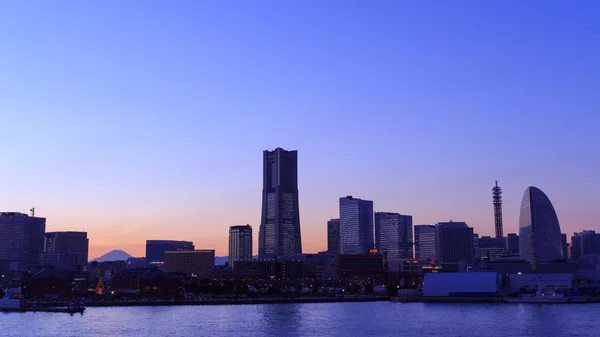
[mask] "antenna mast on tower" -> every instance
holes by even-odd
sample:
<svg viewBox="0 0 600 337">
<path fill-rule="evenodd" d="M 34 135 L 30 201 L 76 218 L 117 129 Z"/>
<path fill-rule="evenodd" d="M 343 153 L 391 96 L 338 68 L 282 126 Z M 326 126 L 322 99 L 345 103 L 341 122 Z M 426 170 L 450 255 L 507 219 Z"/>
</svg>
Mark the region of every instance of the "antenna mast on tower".
<svg viewBox="0 0 600 337">
<path fill-rule="evenodd" d="M 498 185 L 497 180 L 495 183 L 495 187 L 493 187 L 493 203 L 494 207 L 495 225 L 495 230 L 496 238 L 503 238 L 503 228 L 502 205 L 502 189 Z"/>
</svg>

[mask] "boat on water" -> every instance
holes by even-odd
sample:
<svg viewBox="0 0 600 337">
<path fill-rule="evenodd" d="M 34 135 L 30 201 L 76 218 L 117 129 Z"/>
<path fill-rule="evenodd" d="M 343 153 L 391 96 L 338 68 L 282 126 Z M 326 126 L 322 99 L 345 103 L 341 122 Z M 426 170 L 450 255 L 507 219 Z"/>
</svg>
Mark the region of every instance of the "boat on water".
<svg viewBox="0 0 600 337">
<path fill-rule="evenodd" d="M 12 288 L 13 289 L 8 289 L 4 292 L 4 296 L 0 299 L 0 309 L 17 309 L 21 307 L 21 291 L 20 289 Z"/>
<path fill-rule="evenodd" d="M 507 299 L 506 302 L 511 303 L 566 303 L 570 301 L 570 298 L 566 297 L 562 294 L 552 290 L 547 289 L 543 289 L 540 277 L 536 280 L 538 281 L 536 293 L 534 294 L 522 294 L 517 297 Z"/>
</svg>

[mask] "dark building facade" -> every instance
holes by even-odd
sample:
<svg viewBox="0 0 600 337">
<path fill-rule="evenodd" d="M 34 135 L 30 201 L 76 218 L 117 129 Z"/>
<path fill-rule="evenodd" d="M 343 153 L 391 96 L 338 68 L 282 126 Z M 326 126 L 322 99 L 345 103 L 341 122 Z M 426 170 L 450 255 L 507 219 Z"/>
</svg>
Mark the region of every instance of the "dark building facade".
<svg viewBox="0 0 600 337">
<path fill-rule="evenodd" d="M 374 226 L 373 201 L 365 200 L 349 196 L 339 198 L 340 226 L 340 254 L 368 254 L 370 249 L 374 247 L 374 234 L 373 236 Z"/>
<path fill-rule="evenodd" d="M 29 298 L 38 299 L 47 297 L 54 298 L 68 298 L 72 296 L 72 279 L 68 274 L 51 269 L 43 269 L 25 280 L 24 289 L 24 295 Z"/>
<path fill-rule="evenodd" d="M 193 242 L 185 241 L 161 240 L 146 240 L 146 259 L 151 263 L 164 263 L 165 253 L 167 251 L 187 251 L 194 250 L 194 246 Z"/>
<path fill-rule="evenodd" d="M 72 272 L 77 271 L 81 271 L 83 267 L 87 265 L 88 261 L 88 256 L 89 242 L 86 232 L 49 232 L 45 234 L 44 251 L 40 257 L 40 264 L 43 266 L 51 266 L 55 269 L 59 270 Z"/>
<path fill-rule="evenodd" d="M 571 260 L 576 261 L 583 256 L 587 255 L 596 254 L 600 254 L 600 234 L 598 234 L 592 230 L 585 230 L 580 233 L 575 233 L 571 238 L 571 245 L 572 243 L 571 252 Z"/>
<path fill-rule="evenodd" d="M 135 294 L 144 297 L 159 297 L 174 298 L 181 294 L 181 282 L 176 278 L 166 273 L 155 268 L 147 269 L 134 269 L 124 270 L 112 276 L 111 281 L 112 289 L 118 293 Z"/>
<path fill-rule="evenodd" d="M 339 254 L 340 232 L 340 219 L 332 219 L 327 222 L 327 229 L 328 253 L 333 254 Z"/>
<path fill-rule="evenodd" d="M 44 248 L 44 239 L 46 220 L 45 218 L 34 217 L 26 214 L 14 212 L 4 212 L 0 214 L 0 264 L 5 270 L 12 271 L 32 271 L 37 269 L 39 265 L 39 258 Z"/>
<path fill-rule="evenodd" d="M 437 223 L 437 256 L 436 261 L 443 263 L 459 263 L 463 262 L 469 265 L 473 264 L 475 255 L 474 251 L 473 228 L 469 227 L 465 222 L 446 222 L 442 223 Z"/>
<path fill-rule="evenodd" d="M 536 272 L 537 265 L 541 263 L 550 263 L 557 260 L 565 260 L 562 239 L 559 222 L 554 208 L 548 197 L 539 189 L 535 187 L 529 187 L 525 192 L 522 201 L 519 222 L 519 233 L 520 255 L 521 258 L 528 261 L 532 264 L 532 270 Z"/>
<path fill-rule="evenodd" d="M 432 260 L 436 260 L 437 242 L 437 230 L 436 226 L 432 225 L 418 225 L 414 227 L 415 256 L 416 259 Z"/>
<path fill-rule="evenodd" d="M 302 254 L 298 192 L 298 162 L 297 151 L 287 151 L 281 148 L 270 151 L 263 151 L 263 180 L 261 224 L 259 230 L 259 259 L 269 259 L 290 254 Z"/>
<path fill-rule="evenodd" d="M 519 236 L 515 233 L 510 233 L 508 234 L 507 235 L 506 242 L 506 246 L 509 256 L 518 256 L 519 254 Z"/>
<path fill-rule="evenodd" d="M 249 224 L 244 226 L 231 226 L 229 230 L 229 263 L 232 269 L 234 269 L 236 261 L 245 260 L 252 260 L 252 244 L 253 240 L 252 233 L 252 228 Z"/>
<path fill-rule="evenodd" d="M 371 278 L 375 278 L 382 277 L 384 273 L 384 265 L 383 256 L 380 254 L 340 254 L 338 258 L 338 277 L 345 280 L 352 279 L 361 279 L 365 280 Z"/>
<path fill-rule="evenodd" d="M 195 250 L 193 251 L 169 251 L 165 253 L 164 270 L 170 273 L 180 273 L 190 278 L 196 278 L 200 280 L 207 279 L 211 280 L 215 261 L 215 250 Z"/>
<path fill-rule="evenodd" d="M 375 212 L 375 237 L 376 247 L 379 253 L 386 255 L 390 259 L 398 259 L 396 258 L 408 259 L 413 258 L 413 229 L 412 216 L 386 212 Z"/>
</svg>

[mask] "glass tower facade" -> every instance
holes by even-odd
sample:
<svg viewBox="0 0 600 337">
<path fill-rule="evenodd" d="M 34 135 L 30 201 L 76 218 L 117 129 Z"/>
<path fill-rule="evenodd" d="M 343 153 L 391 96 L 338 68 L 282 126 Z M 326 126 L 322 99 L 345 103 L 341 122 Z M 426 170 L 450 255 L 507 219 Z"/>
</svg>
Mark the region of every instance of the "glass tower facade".
<svg viewBox="0 0 600 337">
<path fill-rule="evenodd" d="M 373 203 L 372 201 L 355 198 L 351 196 L 347 196 L 339 199 L 340 215 L 340 254 L 368 254 L 370 249 L 374 246 L 373 223 Z"/>
<path fill-rule="evenodd" d="M 436 240 L 436 227 L 433 225 L 415 225 L 414 228 L 415 256 L 416 259 L 436 260 L 436 249 L 437 245 Z"/>
<path fill-rule="evenodd" d="M 14 271 L 32 271 L 38 268 L 40 255 L 43 251 L 46 219 L 44 218 L 32 217 L 26 214 L 11 212 L 4 212 L 0 214 L 0 262 L 4 269 Z"/>
<path fill-rule="evenodd" d="M 235 269 L 235 261 L 246 260 L 252 260 L 252 228 L 249 224 L 244 226 L 231 226 L 229 232 L 229 263 L 232 269 Z"/>
<path fill-rule="evenodd" d="M 532 265 L 533 271 L 535 271 L 537 264 L 551 262 L 555 260 L 563 260 L 565 259 L 560 228 L 557 216 L 553 206 L 548 197 L 539 189 L 535 187 L 529 187 L 525 192 L 522 200 L 519 221 L 519 243 L 520 257 L 525 260 L 529 261 Z"/>
<path fill-rule="evenodd" d="M 332 219 L 327 222 L 327 231 L 328 249 L 328 253 L 333 254 L 339 254 L 340 230 L 340 219 Z"/>
<path fill-rule="evenodd" d="M 375 237 L 376 247 L 379 253 L 386 254 L 389 259 L 403 258 L 408 259 L 413 257 L 413 231 L 412 216 L 386 212 L 375 212 Z"/>
<path fill-rule="evenodd" d="M 74 232 L 68 231 L 66 232 L 49 232 L 45 234 L 44 252 L 40 258 L 43 262 L 42 265 L 52 265 L 56 270 L 79 271 L 88 263 L 89 240 L 87 237 L 87 232 Z M 53 262 L 68 260 L 66 265 L 62 263 L 57 264 Z"/>
<path fill-rule="evenodd" d="M 259 259 L 270 259 L 285 255 L 302 253 L 298 192 L 297 151 L 288 151 L 278 148 L 272 151 L 263 151 L 263 187 L 261 224 L 259 230 Z"/>
</svg>

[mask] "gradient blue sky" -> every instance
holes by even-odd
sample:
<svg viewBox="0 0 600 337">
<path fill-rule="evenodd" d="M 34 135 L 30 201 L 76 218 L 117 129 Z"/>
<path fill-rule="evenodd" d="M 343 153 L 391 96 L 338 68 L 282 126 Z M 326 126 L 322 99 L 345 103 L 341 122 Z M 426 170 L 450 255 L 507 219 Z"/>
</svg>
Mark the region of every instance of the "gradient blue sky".
<svg viewBox="0 0 600 337">
<path fill-rule="evenodd" d="M 338 197 L 349 194 L 374 201 L 376 210 L 413 214 L 415 224 L 451 220 L 466 221 L 482 235 L 493 234 L 492 184 L 498 179 L 504 190 L 505 232 L 517 232 L 519 204 L 526 187 L 533 184 L 547 193 L 558 212 L 563 232 L 600 228 L 600 131 L 600 1 L 504 1 L 5 1 L 0 4 L 0 156 L 0 209 L 25 212 L 34 205 L 38 215 L 47 217 L 47 230 L 87 230 L 90 237 L 90 258 L 117 247 L 142 257 L 146 239 L 192 239 L 198 248 L 215 248 L 219 256 L 227 253 L 228 225 L 251 223 L 255 231 L 255 244 L 260 220 L 262 151 L 279 147 L 299 150 L 300 209 L 304 251 L 313 252 L 326 248 L 326 220 L 338 215 Z"/>
</svg>

